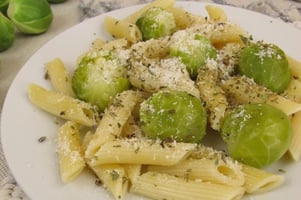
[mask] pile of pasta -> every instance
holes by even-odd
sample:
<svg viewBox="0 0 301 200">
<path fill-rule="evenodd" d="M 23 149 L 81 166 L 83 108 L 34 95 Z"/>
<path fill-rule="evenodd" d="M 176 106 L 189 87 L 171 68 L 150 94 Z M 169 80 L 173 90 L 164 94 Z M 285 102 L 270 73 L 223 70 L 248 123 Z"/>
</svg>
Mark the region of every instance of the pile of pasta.
<svg viewBox="0 0 301 200">
<path fill-rule="evenodd" d="M 132 64 L 139 66 L 128 72 L 131 83 L 137 88 L 144 88 L 145 91 L 137 90 L 128 90 L 118 94 L 100 116 L 94 106 L 75 98 L 71 86 L 71 80 L 70 75 L 61 59 L 56 58 L 46 64 L 46 70 L 54 90 L 49 90 L 35 84 L 29 85 L 28 94 L 32 103 L 42 109 L 67 121 L 58 130 L 57 149 L 62 181 L 67 183 L 73 180 L 86 168 L 90 169 L 99 179 L 115 199 L 123 199 L 129 191 L 133 193 L 155 199 L 185 199 L 228 200 L 241 199 L 244 195 L 268 191 L 277 187 L 283 183 L 284 179 L 283 175 L 276 174 L 260 169 L 248 166 L 233 160 L 222 151 L 218 151 L 200 144 L 184 143 L 172 141 L 151 140 L 144 137 L 137 123 L 139 105 L 148 97 L 149 93 L 159 90 L 162 86 L 186 91 L 206 102 L 206 109 L 210 110 L 209 123 L 213 129 L 218 130 L 220 126 L 219 122 L 223 116 L 228 105 L 225 93 L 239 103 L 268 103 L 284 111 L 291 119 L 293 130 L 293 137 L 289 152 L 294 160 L 298 160 L 301 153 L 301 125 L 297 122 L 301 120 L 301 63 L 287 56 L 294 77 L 284 95 L 275 94 L 243 77 L 229 77 L 217 86 L 216 81 L 216 63 L 209 63 L 210 67 L 200 71 L 204 79 L 198 79 L 195 83 L 184 74 L 182 78 L 166 82 L 162 81 L 161 76 L 144 76 L 143 82 L 136 76 L 144 73 L 141 59 L 147 63 L 151 58 L 164 56 L 169 40 L 165 38 L 141 42 L 141 33 L 134 23 L 144 11 L 155 6 L 163 8 L 174 14 L 178 30 L 202 31 L 217 48 L 231 49 L 230 54 L 225 50 L 224 59 L 244 45 L 243 38 L 249 36 L 242 28 L 228 21 L 227 16 L 221 8 L 211 5 L 205 6 L 209 17 L 200 16 L 190 13 L 179 7 L 174 7 L 174 0 L 155 0 L 124 19 L 117 19 L 107 16 L 104 21 L 107 31 L 113 35 L 116 39 L 106 42 L 100 39 L 95 40 L 90 51 L 95 51 L 99 49 L 139 49 L 138 53 L 130 55 L 135 57 Z M 167 67 L 162 73 L 166 75 L 178 73 Z M 158 61 L 158 66 L 164 65 Z M 251 94 L 245 91 L 253 91 Z"/>
</svg>

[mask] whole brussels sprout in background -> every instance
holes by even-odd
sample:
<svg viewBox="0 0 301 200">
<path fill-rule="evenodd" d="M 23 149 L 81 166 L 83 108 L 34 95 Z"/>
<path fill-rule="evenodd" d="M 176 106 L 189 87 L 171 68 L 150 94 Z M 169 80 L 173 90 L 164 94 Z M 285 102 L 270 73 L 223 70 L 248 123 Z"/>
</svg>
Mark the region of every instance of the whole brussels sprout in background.
<svg viewBox="0 0 301 200">
<path fill-rule="evenodd" d="M 238 64 L 238 72 L 250 78 L 254 79 L 256 83 L 264 86 L 275 92 L 280 93 L 284 91 L 288 86 L 290 82 L 291 76 L 290 69 L 288 65 L 288 61 L 284 52 L 277 46 L 273 44 L 268 44 L 261 42 L 257 42 L 259 43 L 250 44 L 243 49 L 240 56 Z"/>
<path fill-rule="evenodd" d="M 8 6 L 9 4 L 9 0 L 0 0 L 0 12 L 1 12 L 5 15 L 6 15 Z"/>
<path fill-rule="evenodd" d="M 120 60 L 114 52 L 103 50 L 90 52 L 82 58 L 72 77 L 72 88 L 76 97 L 97 106 L 101 112 L 106 108 L 109 103 L 110 99 L 116 95 L 116 94 L 128 89 L 130 84 L 126 76 L 126 67 Z"/>
<path fill-rule="evenodd" d="M 50 3 L 61 3 L 66 1 L 68 0 L 46 0 Z"/>
<path fill-rule="evenodd" d="M 47 31 L 52 22 L 53 18 L 53 14 L 49 4 L 46 0 L 10 0 L 9 6 L 7 12 L 7 14 L 12 21 L 19 30 L 24 33 L 29 34 L 39 34 L 44 32 Z"/>
<path fill-rule="evenodd" d="M 170 35 L 176 30 L 176 27 L 175 20 L 172 14 L 162 8 L 158 7 L 153 7 L 149 9 L 144 13 L 142 15 L 137 21 L 136 24 L 141 32 L 143 37 L 143 40 L 147 40 L 153 38 L 157 38 L 165 36 Z"/>
<path fill-rule="evenodd" d="M 13 44 L 15 37 L 15 31 L 13 23 L 6 17 L 1 13 L 0 14 L 0 52 L 1 52 L 9 48 Z"/>
<path fill-rule="evenodd" d="M 182 91 L 168 90 L 162 90 L 156 93 L 155 93 L 141 104 L 139 115 L 140 115 L 141 128 L 143 132 L 147 137 L 155 139 L 158 138 L 165 140 L 172 139 L 180 142 L 184 142 L 199 143 L 205 134 L 206 126 L 207 122 L 206 113 L 201 100 L 187 93 Z"/>
<path fill-rule="evenodd" d="M 186 34 L 183 30 L 179 32 L 172 36 L 174 41 L 170 48 L 170 55 L 173 57 L 179 57 L 181 60 L 186 66 L 187 70 L 189 73 L 192 79 L 196 79 L 198 72 L 198 70 L 206 64 L 207 60 L 207 59 L 211 59 L 216 57 L 216 50 L 215 48 L 207 38 L 199 34 L 193 35 Z"/>
<path fill-rule="evenodd" d="M 287 150 L 291 141 L 292 133 L 292 129 L 290 121 L 286 114 L 280 110 L 268 104 L 245 104 L 237 107 L 226 115 L 223 122 L 221 131 L 222 139 L 226 142 L 229 153 L 231 157 L 244 163 L 256 167 L 261 168 L 270 164 L 271 164 L 281 158 Z"/>
</svg>

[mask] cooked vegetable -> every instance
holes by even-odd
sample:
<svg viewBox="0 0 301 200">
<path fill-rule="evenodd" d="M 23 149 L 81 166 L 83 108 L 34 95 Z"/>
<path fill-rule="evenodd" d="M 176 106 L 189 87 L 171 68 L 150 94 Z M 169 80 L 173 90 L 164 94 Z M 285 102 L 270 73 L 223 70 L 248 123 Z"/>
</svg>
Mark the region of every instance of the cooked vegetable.
<svg viewBox="0 0 301 200">
<path fill-rule="evenodd" d="M 9 0 L 0 0 L 0 12 L 2 12 L 5 16 L 6 14 L 9 2 Z"/>
<path fill-rule="evenodd" d="M 7 12 L 7 13 L 9 17 L 18 29 L 22 32 L 28 34 L 39 34 L 44 32 L 47 31 L 52 22 L 53 18 L 52 10 L 51 9 L 49 3 L 45 0 L 10 0 L 9 6 Z"/>
<path fill-rule="evenodd" d="M 270 89 L 275 92 L 280 93 L 284 91 L 288 87 L 291 77 L 291 73 L 289 68 L 287 59 L 284 52 L 277 46 L 273 44 L 267 44 L 262 42 L 258 42 L 247 46 L 242 50 L 239 60 L 238 65 L 238 69 L 241 74 L 245 75 L 250 78 L 253 78 L 256 83 L 264 86 Z"/>
<path fill-rule="evenodd" d="M 102 112 L 108 104 L 111 98 L 117 94 L 129 88 L 129 83 L 126 77 L 126 69 L 124 65 L 118 57 L 117 54 L 112 51 L 101 50 L 99 51 L 93 51 L 88 53 L 81 59 L 79 64 L 74 73 L 72 79 L 72 88 L 76 97 L 97 106 Z"/>
<path fill-rule="evenodd" d="M 13 44 L 15 36 L 15 31 L 13 23 L 6 17 L 1 13 L 0 14 L 0 52 L 1 52 L 9 48 Z"/>
<path fill-rule="evenodd" d="M 197 76 L 199 68 L 200 68 L 206 64 L 207 60 L 208 59 L 215 58 L 216 56 L 216 50 L 213 46 L 208 39 L 203 36 L 198 34 L 194 35 L 189 34 L 183 31 L 181 31 L 176 33 L 173 37 L 173 43 L 171 44 L 170 51 L 170 55 L 176 57 L 180 57 L 183 63 L 185 64 L 188 71 L 191 77 L 191 78 L 195 79 Z"/>
<path fill-rule="evenodd" d="M 228 151 L 232 157 L 246 164 L 260 168 L 268 165 L 280 159 L 287 150 L 291 141 L 292 133 L 291 124 L 286 114 L 272 106 L 267 104 L 246 104 L 237 107 L 228 113 L 224 119 L 221 132 L 222 138 L 227 144 Z"/>
<path fill-rule="evenodd" d="M 159 138 L 163 140 L 173 139 L 177 141 L 183 142 L 187 142 L 196 143 L 200 142 L 205 134 L 206 123 L 207 121 L 206 117 L 206 113 L 201 100 L 185 92 L 173 90 L 161 90 L 153 95 L 142 103 L 140 110 L 140 116 L 141 128 L 143 132 L 147 137 L 152 138 Z"/>
<path fill-rule="evenodd" d="M 143 40 L 147 40 L 153 38 L 158 38 L 160 37 L 169 35 L 173 33 L 176 29 L 175 19 L 174 18 L 172 14 L 162 8 L 158 7 L 153 7 L 149 9 L 137 20 L 136 24 L 140 30 L 142 34 Z"/>
</svg>

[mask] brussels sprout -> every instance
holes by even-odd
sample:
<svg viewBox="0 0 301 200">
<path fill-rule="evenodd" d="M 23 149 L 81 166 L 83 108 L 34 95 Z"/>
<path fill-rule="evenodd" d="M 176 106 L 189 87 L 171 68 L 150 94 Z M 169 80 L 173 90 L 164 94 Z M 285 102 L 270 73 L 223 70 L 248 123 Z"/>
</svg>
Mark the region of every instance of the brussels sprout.
<svg viewBox="0 0 301 200">
<path fill-rule="evenodd" d="M 292 135 L 292 130 L 290 122 L 286 114 L 271 105 L 265 104 L 245 104 L 238 107 L 231 111 L 225 116 L 221 131 L 222 139 L 226 142 L 229 153 L 233 158 L 251 166 L 260 168 L 268 165 L 278 160 L 288 150 Z"/>
<path fill-rule="evenodd" d="M 99 109 L 99 111 L 103 111 L 108 104 L 111 98 L 117 94 L 129 88 L 129 82 L 126 77 L 126 69 L 121 62 L 115 53 L 110 51 L 101 50 L 97 51 L 90 52 L 82 58 L 72 77 L 72 88 L 77 98 L 85 101 L 97 106 Z"/>
<path fill-rule="evenodd" d="M 147 40 L 153 38 L 158 38 L 164 36 L 171 35 L 176 29 L 175 19 L 174 18 L 172 14 L 162 8 L 158 7 L 153 7 L 149 9 L 137 20 L 136 24 L 140 30 L 142 34 L 143 40 Z"/>
<path fill-rule="evenodd" d="M 0 12 L 1 12 L 5 15 L 6 15 L 8 6 L 9 4 L 9 0 L 0 0 Z"/>
<path fill-rule="evenodd" d="M 163 140 L 172 139 L 182 142 L 187 142 L 196 143 L 200 142 L 205 134 L 206 124 L 207 121 L 206 116 L 206 112 L 200 99 L 197 98 L 185 92 L 172 90 L 163 90 L 154 94 L 149 98 L 142 103 L 139 114 L 140 116 L 141 128 L 143 132 L 147 137 L 155 139 L 159 138 Z"/>
<path fill-rule="evenodd" d="M 182 31 L 184 32 L 179 32 L 175 34 L 173 40 L 176 40 L 171 44 L 170 49 L 170 56 L 179 57 L 184 64 L 185 64 L 188 71 L 191 77 L 191 78 L 195 79 L 197 76 L 199 68 L 200 68 L 206 64 L 207 60 L 208 59 L 215 58 L 216 56 L 216 50 L 213 46 L 208 39 L 203 36 L 198 34 L 194 35 L 184 34 L 182 34 L 186 32 Z"/>
<path fill-rule="evenodd" d="M 275 92 L 280 93 L 284 91 L 288 87 L 291 77 L 291 73 L 289 68 L 287 59 L 284 52 L 277 46 L 273 44 L 269 44 L 258 42 L 258 43 L 247 45 L 242 51 L 239 60 L 238 65 L 238 69 L 241 74 L 245 75 L 250 78 L 253 78 L 255 82 L 266 87 Z"/>
<path fill-rule="evenodd" d="M 46 0 L 50 3 L 61 3 L 67 1 L 65 0 Z"/>
<path fill-rule="evenodd" d="M 15 31 L 13 23 L 6 17 L 1 13 L 0 14 L 0 52 L 1 52 L 9 48 L 13 44 L 15 36 Z"/>
<path fill-rule="evenodd" d="M 22 32 L 28 34 L 39 34 L 44 32 L 47 31 L 53 19 L 53 16 L 52 11 L 49 4 L 46 0 L 10 0 L 10 1 L 7 13 L 9 17 L 18 29 Z"/>
</svg>

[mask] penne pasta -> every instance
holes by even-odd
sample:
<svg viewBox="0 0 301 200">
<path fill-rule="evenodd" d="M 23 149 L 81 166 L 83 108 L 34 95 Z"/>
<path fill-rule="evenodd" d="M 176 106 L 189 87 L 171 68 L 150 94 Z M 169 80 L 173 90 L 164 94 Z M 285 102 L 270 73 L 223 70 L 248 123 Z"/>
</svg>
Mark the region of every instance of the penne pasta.
<svg viewBox="0 0 301 200">
<path fill-rule="evenodd" d="M 142 168 L 142 165 L 136 164 L 134 165 L 131 164 L 127 165 L 123 165 L 123 167 L 124 167 L 128 178 L 131 183 L 133 183 L 136 179 L 139 175 L 140 176 Z"/>
<path fill-rule="evenodd" d="M 295 102 L 276 94 L 265 88 L 256 84 L 250 79 L 243 77 L 232 77 L 227 80 L 222 82 L 221 86 L 229 97 L 233 101 L 240 103 L 267 103 L 271 105 L 276 107 L 284 112 L 288 115 L 295 113 L 301 110 L 301 105 Z"/>
<path fill-rule="evenodd" d="M 118 139 L 120 140 L 108 141 L 102 145 L 100 149 L 95 153 L 91 160 L 90 164 L 93 166 L 99 165 L 116 163 L 121 164 L 141 164 L 164 165 L 173 165 L 180 162 L 188 156 L 197 145 L 190 143 L 163 143 L 162 141 L 158 141 L 142 139 Z"/>
<path fill-rule="evenodd" d="M 140 128 L 135 120 L 133 116 L 130 116 L 130 117 L 124 126 L 122 131 L 121 136 L 124 138 L 142 138 L 143 136 L 142 132 Z"/>
<path fill-rule="evenodd" d="M 70 77 L 64 64 L 60 58 L 56 58 L 50 61 L 51 62 L 46 63 L 46 66 L 47 74 L 50 80 L 53 87 L 54 87 L 55 91 L 62 93 L 69 96 L 74 96 L 71 84 L 71 77 Z"/>
<path fill-rule="evenodd" d="M 113 164 L 111 165 L 107 165 L 93 166 L 91 167 L 97 176 L 103 183 L 105 187 L 109 190 L 116 200 L 120 200 L 124 199 L 124 198 L 127 193 L 129 185 L 129 182 L 124 167 L 120 165 Z"/>
<path fill-rule="evenodd" d="M 177 29 L 185 29 L 197 24 L 202 24 L 206 23 L 206 21 L 205 17 L 195 15 L 187 11 L 182 8 L 178 7 L 171 7 L 166 10 L 173 14 L 176 24 Z"/>
<path fill-rule="evenodd" d="M 85 157 L 90 160 L 98 150 L 105 142 L 113 140 L 121 136 L 122 128 L 126 123 L 128 119 L 131 115 L 131 113 L 138 101 L 140 97 L 140 93 L 138 92 L 128 90 L 123 92 L 119 94 L 114 98 L 113 102 L 105 112 L 101 120 L 98 125 L 95 133 L 93 137 L 87 147 L 85 153 Z"/>
<path fill-rule="evenodd" d="M 162 196 L 165 199 L 188 200 L 204 199 L 209 200 L 234 200 L 239 199 L 243 196 L 244 192 L 244 188 L 224 185 L 212 183 L 199 181 L 188 181 L 184 179 L 169 175 L 161 173 L 151 172 L 146 172 L 137 178 L 131 187 L 131 191 L 137 194 L 142 195 L 155 200 L 162 200 Z"/>
<path fill-rule="evenodd" d="M 160 7 L 164 9 L 167 9 L 173 6 L 174 4 L 174 0 L 155 0 L 138 10 L 125 18 L 124 20 L 130 23 L 131 23 L 135 24 L 138 19 L 144 12 L 150 8 L 155 7 Z"/>
<path fill-rule="evenodd" d="M 199 70 L 199 71 L 196 83 L 200 92 L 200 96 L 201 98 L 205 103 L 205 108 L 207 109 L 207 113 L 209 113 L 209 120 L 211 128 L 215 130 L 220 130 L 221 123 L 227 108 L 229 105 L 223 90 L 221 88 L 217 83 L 218 75 L 218 71 L 217 69 L 213 69 L 206 66 Z"/>
<path fill-rule="evenodd" d="M 293 77 L 301 77 L 301 62 L 287 55 L 286 55 L 288 62 L 289 68 L 290 66 L 291 72 Z"/>
<path fill-rule="evenodd" d="M 128 21 L 121 20 L 108 16 L 104 19 L 105 30 L 106 29 L 113 37 L 118 38 L 124 38 L 128 40 L 130 42 L 134 43 L 142 40 L 142 36 L 140 31 L 136 25 L 132 23 L 126 22 Z"/>
<path fill-rule="evenodd" d="M 209 16 L 209 19 L 215 22 L 226 22 L 228 20 L 227 17 L 227 16 L 224 10 L 217 6 L 210 5 L 206 5 L 205 8 Z"/>
<path fill-rule="evenodd" d="M 87 131 L 84 135 L 82 139 L 82 143 L 81 145 L 84 152 L 86 151 L 88 145 L 92 139 L 94 134 L 90 129 L 89 131 Z"/>
<path fill-rule="evenodd" d="M 121 39 L 117 39 L 104 43 L 101 47 L 101 49 L 108 50 L 124 49 L 128 47 L 129 46 L 129 42 L 124 38 L 119 38 Z"/>
<path fill-rule="evenodd" d="M 243 173 L 242 173 L 239 164 L 231 164 L 227 163 L 220 159 L 209 159 L 203 158 L 201 159 L 186 159 L 175 165 L 171 166 L 160 166 L 152 165 L 147 168 L 148 171 L 152 171 L 160 173 L 164 173 L 172 175 L 177 177 L 181 177 L 188 180 L 200 180 L 208 182 L 217 183 L 227 185 L 238 186 L 242 186 L 245 182 Z"/>
<path fill-rule="evenodd" d="M 221 46 L 221 44 L 232 43 L 238 43 L 242 44 L 243 43 L 241 39 L 242 36 L 246 36 L 247 34 L 241 27 L 235 24 L 229 23 L 223 22 L 225 23 L 217 23 L 213 26 L 219 27 L 214 29 L 210 35 L 209 39 L 214 45 Z"/>
<path fill-rule="evenodd" d="M 245 183 L 244 187 L 246 188 L 246 192 L 249 193 L 260 193 L 269 191 L 279 186 L 284 183 L 284 178 L 283 176 L 267 172 L 267 171 L 248 166 L 244 165 L 243 164 L 242 170 L 245 175 Z"/>
<path fill-rule="evenodd" d="M 61 126 L 58 132 L 57 149 L 59 161 L 60 171 L 62 181 L 65 183 L 71 182 L 73 180 L 81 173 L 85 166 L 84 154 L 83 153 L 80 142 L 79 125 L 76 123 L 71 121 L 67 121 L 66 123 Z"/>
<path fill-rule="evenodd" d="M 30 101 L 35 105 L 40 108 L 58 117 L 68 120 L 76 122 L 82 125 L 91 126 L 95 125 L 98 120 L 98 114 L 95 108 L 91 105 L 87 103 L 71 97 L 60 93 L 47 90 L 44 88 L 35 84 L 31 84 L 28 89 L 28 93 Z"/>
<path fill-rule="evenodd" d="M 293 131 L 291 143 L 288 150 L 292 158 L 296 161 L 300 160 L 301 150 L 301 113 L 300 111 L 292 115 L 291 119 L 292 129 Z"/>
<path fill-rule="evenodd" d="M 298 103 L 301 103 L 301 83 L 300 79 L 295 77 L 296 78 L 292 78 L 288 87 L 285 92 L 285 96 L 286 94 L 288 98 Z"/>
</svg>

